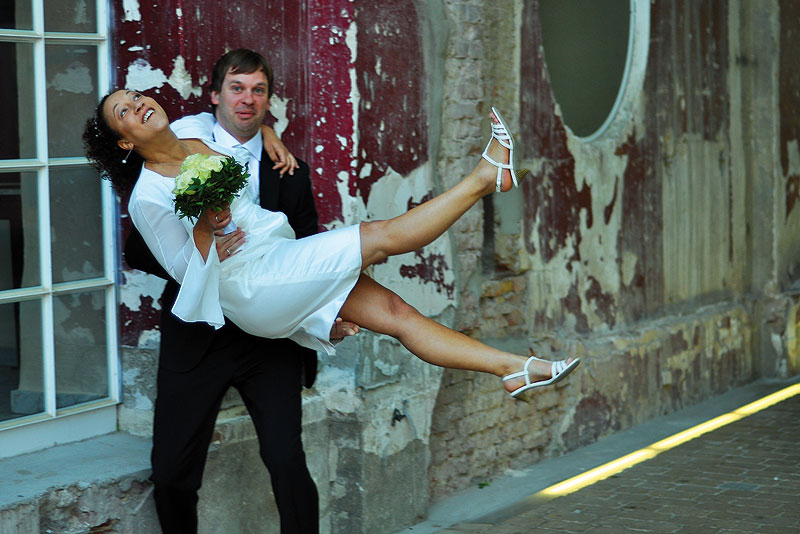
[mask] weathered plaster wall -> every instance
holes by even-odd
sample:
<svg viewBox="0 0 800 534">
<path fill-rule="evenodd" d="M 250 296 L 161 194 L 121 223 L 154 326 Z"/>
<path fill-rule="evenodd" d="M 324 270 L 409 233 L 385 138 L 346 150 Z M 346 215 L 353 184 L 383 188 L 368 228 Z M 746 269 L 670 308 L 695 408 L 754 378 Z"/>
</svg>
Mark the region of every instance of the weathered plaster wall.
<svg viewBox="0 0 800 534">
<path fill-rule="evenodd" d="M 131 476 L 101 484 L 88 485 L 80 483 L 56 488 L 38 498 L 0 510 L 0 524 L 4 533 L 13 534 L 26 534 L 42 532 L 74 533 L 157 534 L 160 530 L 152 498 L 152 487 L 139 472 Z"/>
<path fill-rule="evenodd" d="M 482 253 L 481 267 L 470 247 L 461 248 L 458 265 L 467 265 L 457 317 L 458 328 L 510 349 L 531 348 L 544 355 L 574 354 L 585 358 L 581 371 L 561 388 L 536 394 L 531 406 L 510 406 L 491 378 L 457 371 L 446 371 L 432 421 L 431 495 L 438 497 L 545 457 L 589 443 L 608 433 L 711 396 L 760 375 L 771 376 L 796 373 L 796 297 L 783 293 L 795 280 L 798 239 L 794 220 L 781 206 L 790 204 L 794 171 L 798 84 L 792 68 L 797 59 L 783 47 L 798 33 L 796 7 L 776 2 L 649 2 L 649 17 L 636 23 L 650 27 L 633 41 L 646 52 L 643 62 L 634 60 L 630 89 L 610 130 L 589 143 L 576 138 L 564 124 L 548 80 L 536 0 L 513 4 L 523 12 L 511 31 L 517 37 L 488 48 L 466 47 L 492 23 L 494 8 L 476 0 L 445 1 L 452 34 L 446 71 L 456 73 L 453 86 L 468 78 L 471 65 L 497 65 L 501 58 L 520 57 L 519 84 L 510 91 L 519 99 L 519 131 L 525 164 L 535 175 L 522 186 L 522 201 L 501 194 L 485 205 Z M 499 98 L 492 89 L 506 80 L 485 68 L 477 108 Z M 458 243 L 477 239 L 478 224 L 454 231 Z M 442 109 L 464 102 L 461 94 L 449 92 Z M 467 56 L 450 52 L 469 49 Z"/>
<path fill-rule="evenodd" d="M 786 53 L 800 29 L 797 8 L 788 0 L 757 2 L 648 2 L 648 16 L 637 22 L 637 54 L 621 112 L 607 133 L 589 144 L 575 137 L 563 123 L 549 84 L 535 0 L 405 0 L 384 4 L 364 0 L 248 1 L 218 4 L 192 0 L 113 0 L 115 83 L 161 96 L 173 116 L 207 109 L 209 68 L 224 50 L 241 46 L 262 50 L 274 64 L 277 82 L 271 110 L 287 145 L 310 164 L 324 228 L 395 215 L 452 185 L 473 167 L 486 142 L 486 116 L 491 105 L 499 107 L 518 133 L 521 155 L 534 174 L 514 193 L 493 196 L 469 211 L 446 236 L 419 252 L 376 265 L 372 274 L 427 314 L 495 346 L 523 353 L 532 348 L 545 357 L 573 354 L 585 359 L 579 371 L 564 384 L 537 394 L 530 405 L 510 401 L 494 377 L 436 369 L 413 358 L 392 339 L 366 333 L 341 344 L 336 357 L 324 360 L 316 387 L 304 396 L 304 439 L 312 475 L 320 488 L 322 532 L 391 532 L 422 517 L 431 499 L 590 442 L 604 435 L 708 397 L 758 376 L 798 372 L 796 270 L 797 258 L 798 90 L 796 54 Z M 278 523 L 269 495 L 252 427 L 235 393 L 227 396 L 206 470 L 200 514 L 206 532 L 234 524 L 243 532 Z M 125 268 L 120 293 L 124 401 L 118 412 L 121 430 L 147 437 L 152 419 L 162 281 Z M 146 497 L 147 482 L 135 492 Z"/>
</svg>

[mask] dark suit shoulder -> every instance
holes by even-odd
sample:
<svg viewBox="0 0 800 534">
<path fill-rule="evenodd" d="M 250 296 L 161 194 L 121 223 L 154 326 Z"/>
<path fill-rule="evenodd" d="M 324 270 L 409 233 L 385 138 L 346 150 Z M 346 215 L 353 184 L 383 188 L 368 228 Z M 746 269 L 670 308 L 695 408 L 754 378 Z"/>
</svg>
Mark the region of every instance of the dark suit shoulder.
<svg viewBox="0 0 800 534">
<path fill-rule="evenodd" d="M 298 160 L 298 167 L 292 175 L 286 174 L 281 177 L 278 171 L 271 169 L 272 165 L 266 154 L 262 153 L 260 176 L 260 188 L 261 204 L 265 209 L 281 212 L 287 215 L 290 224 L 293 228 L 298 238 L 306 237 L 318 233 L 318 218 L 311 183 L 309 166 L 303 160 Z"/>
<path fill-rule="evenodd" d="M 310 185 L 311 181 L 310 176 L 310 168 L 304 160 L 297 159 L 298 167 L 292 175 L 286 174 L 281 176 L 278 170 L 272 169 L 273 164 L 265 150 L 262 147 L 262 155 L 260 163 L 260 175 L 262 180 L 265 176 L 287 181 L 287 183 L 306 184 Z"/>
<path fill-rule="evenodd" d="M 293 175 L 285 174 L 281 179 L 281 190 L 294 193 L 301 195 L 305 194 L 311 190 L 312 185 L 309 166 L 304 162 L 298 159 L 298 168 L 294 171 Z"/>
</svg>

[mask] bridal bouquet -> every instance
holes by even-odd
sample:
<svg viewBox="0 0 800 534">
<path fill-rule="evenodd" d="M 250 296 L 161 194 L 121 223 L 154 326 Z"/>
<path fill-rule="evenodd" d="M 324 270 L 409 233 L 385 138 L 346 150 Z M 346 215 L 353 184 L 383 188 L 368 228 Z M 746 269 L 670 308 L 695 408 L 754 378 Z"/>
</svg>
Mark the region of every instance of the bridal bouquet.
<svg viewBox="0 0 800 534">
<path fill-rule="evenodd" d="M 232 201 L 245 186 L 249 176 L 247 165 L 243 166 L 232 157 L 207 155 L 203 154 L 194 154 L 189 156 L 183 161 L 180 174 L 176 177 L 173 192 L 175 196 L 175 212 L 181 218 L 197 219 L 209 207 L 219 210 Z"/>
</svg>

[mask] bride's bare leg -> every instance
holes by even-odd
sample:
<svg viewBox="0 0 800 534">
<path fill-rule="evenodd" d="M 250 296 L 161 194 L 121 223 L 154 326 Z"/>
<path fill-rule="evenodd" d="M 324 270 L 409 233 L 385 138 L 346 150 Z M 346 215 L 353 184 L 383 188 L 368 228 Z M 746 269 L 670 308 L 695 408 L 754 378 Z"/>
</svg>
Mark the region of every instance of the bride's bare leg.
<svg viewBox="0 0 800 534">
<path fill-rule="evenodd" d="M 460 182 L 447 191 L 397 217 L 387 220 L 361 223 L 362 265 L 365 267 L 385 259 L 389 256 L 414 251 L 432 242 L 449 228 L 460 217 L 482 197 L 495 191 L 497 168 L 481 158 L 473 171 Z M 508 162 L 510 152 L 493 139 L 489 149 L 489 155 L 497 162 Z M 511 188 L 511 174 L 506 170 L 503 174 L 503 189 Z"/>
<path fill-rule="evenodd" d="M 346 321 L 350 321 L 370 330 L 395 337 L 411 352 L 426 362 L 443 367 L 491 373 L 499 377 L 521 370 L 527 358 L 495 349 L 463 334 L 446 327 L 424 316 L 393 292 L 363 274 L 340 311 L 340 316 Z M 549 363 L 533 362 L 529 369 L 532 381 L 547 379 L 552 375 Z M 524 378 L 503 383 L 507 390 L 512 391 L 523 384 Z"/>
</svg>

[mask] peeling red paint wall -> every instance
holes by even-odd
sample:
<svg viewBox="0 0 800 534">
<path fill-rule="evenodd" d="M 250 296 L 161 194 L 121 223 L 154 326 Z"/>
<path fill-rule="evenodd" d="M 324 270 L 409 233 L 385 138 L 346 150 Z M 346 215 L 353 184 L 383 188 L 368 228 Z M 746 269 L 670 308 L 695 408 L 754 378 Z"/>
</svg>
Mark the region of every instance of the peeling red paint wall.
<svg viewBox="0 0 800 534">
<path fill-rule="evenodd" d="M 308 22 L 303 31 L 309 37 L 309 49 L 307 59 L 298 61 L 306 69 L 309 82 L 305 113 L 310 126 L 305 150 L 298 151 L 302 158 L 306 158 L 312 170 L 312 178 L 316 195 L 321 225 L 341 218 L 341 199 L 336 189 L 337 173 L 344 172 L 351 181 L 354 175 L 351 164 L 354 148 L 353 134 L 354 126 L 350 88 L 351 51 L 347 45 L 346 35 L 354 21 L 352 3 L 344 4 L 335 0 L 320 0 L 306 3 Z"/>
<path fill-rule="evenodd" d="M 790 0 L 782 0 L 780 4 L 781 20 L 780 67 L 780 140 L 781 164 L 784 175 L 788 174 L 788 143 L 793 140 L 800 141 L 800 54 L 796 53 L 797 45 L 800 34 L 800 4 Z"/>
<path fill-rule="evenodd" d="M 391 168 L 404 176 L 428 160 L 427 117 L 424 99 L 427 80 L 420 33 L 420 23 L 415 0 L 403 0 L 390 3 L 372 2 L 357 2 L 356 19 L 358 26 L 358 56 L 356 62 L 356 81 L 360 98 L 358 109 L 358 122 L 360 158 L 357 169 L 357 178 L 351 186 L 351 195 L 357 190 L 366 203 L 372 185 Z"/>
<path fill-rule="evenodd" d="M 161 87 L 156 91 L 171 117 L 211 110 L 207 91 L 212 63 L 223 53 L 232 48 L 245 47 L 262 52 L 269 60 L 275 72 L 275 89 L 277 93 L 294 95 L 291 116 L 299 115 L 303 109 L 307 61 L 300 62 L 296 59 L 307 57 L 308 42 L 301 30 L 305 22 L 303 2 L 258 0 L 232 3 L 210 3 L 197 0 L 166 0 L 158 3 L 138 2 L 139 20 L 127 19 L 120 1 L 113 2 L 113 32 L 115 45 L 112 49 L 116 85 L 123 85 L 128 67 L 137 62 L 146 61 L 153 69 L 161 69 L 167 77 L 174 71 L 176 58 L 183 58 L 192 85 L 204 88 L 201 96 L 195 94 L 184 98 L 170 84 Z M 298 120 L 287 132 L 287 136 L 303 139 L 305 131 Z"/>
<path fill-rule="evenodd" d="M 299 115 L 305 103 L 300 96 L 304 95 L 307 61 L 297 62 L 298 57 L 307 57 L 308 42 L 301 30 L 305 22 L 304 11 L 300 1 L 291 2 L 258 0 L 233 3 L 210 3 L 197 0 L 166 0 L 155 5 L 148 2 L 138 2 L 139 21 L 126 16 L 119 1 L 113 3 L 113 28 L 115 45 L 112 49 L 116 85 L 124 85 L 128 67 L 137 62 L 146 62 L 154 69 L 161 69 L 167 77 L 174 71 L 176 58 L 182 58 L 192 85 L 204 88 L 202 95 L 181 96 L 172 85 L 165 85 L 156 90 L 171 117 L 210 110 L 207 88 L 210 81 L 210 71 L 214 61 L 227 50 L 240 47 L 252 48 L 267 55 L 275 71 L 276 93 L 293 95 L 291 116 Z M 287 132 L 287 136 L 303 139 L 305 132 L 297 122 Z"/>
<path fill-rule="evenodd" d="M 501 211 L 488 217 L 498 231 L 492 255 L 501 255 L 514 274 L 528 283 L 524 338 L 537 354 L 582 357 L 582 369 L 570 377 L 564 390 L 542 391 L 534 398 L 534 411 L 521 415 L 503 404 L 494 411 L 474 409 L 496 385 L 482 376 L 446 371 L 432 422 L 432 494 L 439 496 L 474 484 L 475 474 L 488 478 L 518 461 L 527 466 L 558 449 L 574 449 L 607 434 L 694 403 L 753 379 L 759 364 L 771 374 L 786 373 L 784 357 L 759 354 L 782 351 L 781 343 L 794 344 L 779 328 L 789 307 L 780 293 L 775 315 L 759 310 L 788 285 L 775 284 L 777 278 L 797 283 L 799 221 L 798 135 L 800 131 L 800 68 L 796 43 L 800 30 L 800 7 L 793 1 L 749 2 L 662 0 L 637 2 L 638 16 L 648 12 L 649 27 L 639 24 L 646 51 L 634 72 L 638 78 L 610 129 L 590 141 L 576 138 L 562 122 L 548 81 L 536 0 L 525 0 L 522 11 L 519 139 L 523 164 L 534 168 L 534 177 L 523 183 L 524 209 L 520 210 L 522 242 Z M 490 306 L 475 313 L 487 327 L 484 335 L 516 334 L 497 303 L 483 298 Z M 492 425 L 471 425 L 468 431 L 452 432 L 453 424 L 465 418 L 490 420 Z M 485 274 L 495 283 L 509 276 L 496 262 Z M 527 430 L 519 439 L 513 431 L 521 424 Z M 780 81 L 777 77 L 776 50 L 780 50 Z M 492 458 L 480 457 L 475 451 L 492 451 Z M 785 186 L 786 218 L 781 210 Z M 497 427 L 496 421 L 507 421 L 508 428 Z M 780 123 L 780 155 L 776 133 Z"/>
<path fill-rule="evenodd" d="M 781 17 L 780 68 L 780 153 L 782 173 L 785 178 L 785 195 L 786 199 L 785 214 L 785 219 L 788 219 L 797 206 L 800 199 L 800 175 L 789 170 L 789 145 L 792 141 L 800 143 L 800 56 L 795 52 L 800 34 L 800 3 L 784 0 L 780 4 Z"/>
<path fill-rule="evenodd" d="M 366 199 L 372 184 L 390 167 L 403 176 L 427 161 L 427 120 L 424 102 L 426 79 L 419 24 L 414 0 L 404 0 L 385 7 L 371 2 L 342 2 L 334 0 L 295 2 L 255 0 L 229 4 L 209 3 L 198 0 L 169 0 L 156 4 L 140 2 L 138 20 L 127 18 L 120 1 L 114 2 L 114 46 L 115 85 L 123 86 L 130 66 L 146 64 L 150 70 L 160 69 L 167 78 L 176 70 L 176 59 L 182 58 L 192 87 L 202 94 L 181 95 L 169 82 L 147 92 L 158 97 L 171 117 L 210 110 L 208 91 L 211 65 L 224 51 L 241 46 L 261 51 L 275 68 L 275 93 L 289 100 L 289 126 L 283 137 L 287 145 L 314 168 L 322 170 L 313 177 L 323 224 L 341 217 L 341 206 L 335 186 L 338 171 L 348 171 L 351 194 L 358 192 Z M 354 154 L 354 116 L 358 116 L 359 154 Z M 358 91 L 359 102 L 353 102 L 351 73 Z"/>
</svg>

